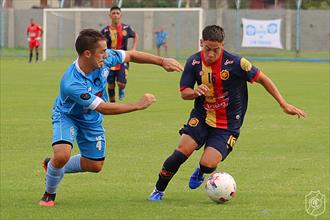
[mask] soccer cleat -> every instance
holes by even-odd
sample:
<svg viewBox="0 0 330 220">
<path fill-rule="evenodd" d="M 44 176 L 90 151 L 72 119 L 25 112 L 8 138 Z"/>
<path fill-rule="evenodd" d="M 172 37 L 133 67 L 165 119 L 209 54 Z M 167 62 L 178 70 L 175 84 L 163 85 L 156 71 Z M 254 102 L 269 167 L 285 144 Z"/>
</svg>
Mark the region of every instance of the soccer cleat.
<svg viewBox="0 0 330 220">
<path fill-rule="evenodd" d="M 123 100 L 125 97 L 125 89 L 119 89 L 119 100 Z"/>
<path fill-rule="evenodd" d="M 45 192 L 39 203 L 40 206 L 46 206 L 51 207 L 55 206 L 55 200 L 56 194 L 52 194 Z"/>
<path fill-rule="evenodd" d="M 47 167 L 49 162 L 51 158 L 47 158 L 49 157 L 45 158 L 42 162 L 42 166 L 44 170 L 45 174 L 47 171 Z"/>
<path fill-rule="evenodd" d="M 197 188 L 203 183 L 204 179 L 204 174 L 200 172 L 200 168 L 198 167 L 193 173 L 190 178 L 189 183 L 189 188 L 191 189 L 195 189 Z"/>
<path fill-rule="evenodd" d="M 164 194 L 164 192 L 160 191 L 155 188 L 148 198 L 148 200 L 153 201 L 161 201 Z"/>
</svg>

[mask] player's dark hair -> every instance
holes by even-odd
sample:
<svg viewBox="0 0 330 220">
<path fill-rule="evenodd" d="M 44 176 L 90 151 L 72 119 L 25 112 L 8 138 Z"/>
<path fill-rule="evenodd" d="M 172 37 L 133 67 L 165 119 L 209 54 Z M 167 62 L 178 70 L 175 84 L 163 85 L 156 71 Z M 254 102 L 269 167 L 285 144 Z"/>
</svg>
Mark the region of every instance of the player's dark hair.
<svg viewBox="0 0 330 220">
<path fill-rule="evenodd" d="M 102 40 L 106 40 L 104 36 L 98 31 L 93 29 L 83 29 L 79 34 L 78 38 L 76 39 L 75 46 L 78 55 L 80 55 L 86 50 L 94 51 L 96 49 L 97 45 L 98 42 Z"/>
<path fill-rule="evenodd" d="M 121 8 L 117 6 L 114 6 L 110 8 L 110 12 L 114 11 L 112 10 L 117 10 L 121 11 Z"/>
<path fill-rule="evenodd" d="M 223 28 L 217 25 L 209 25 L 204 28 L 202 34 L 202 39 L 205 41 L 212 41 L 223 42 L 225 37 L 225 34 Z"/>
</svg>

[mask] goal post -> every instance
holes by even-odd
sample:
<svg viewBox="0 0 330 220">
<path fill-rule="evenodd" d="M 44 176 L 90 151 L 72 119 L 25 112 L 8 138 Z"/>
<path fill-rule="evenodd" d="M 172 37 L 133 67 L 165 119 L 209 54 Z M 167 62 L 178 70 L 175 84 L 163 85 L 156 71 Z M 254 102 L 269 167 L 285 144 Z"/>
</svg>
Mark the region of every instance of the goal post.
<svg viewBox="0 0 330 220">
<path fill-rule="evenodd" d="M 169 55 L 178 59 L 185 59 L 189 53 L 194 52 L 199 50 L 199 39 L 201 39 L 203 24 L 203 9 L 199 8 L 122 8 L 123 15 L 122 22 L 132 26 L 139 36 L 139 42 L 138 49 L 145 51 L 153 51 L 155 48 L 154 31 L 162 27 L 169 35 L 168 43 L 169 49 Z M 55 9 L 51 8 L 43 9 L 43 24 L 42 55 L 44 60 L 50 57 L 52 52 L 53 57 L 62 57 L 68 54 L 72 55 L 75 40 L 81 30 L 87 28 L 92 28 L 100 30 L 111 22 L 108 16 L 109 12 L 109 8 L 61 8 Z"/>
</svg>

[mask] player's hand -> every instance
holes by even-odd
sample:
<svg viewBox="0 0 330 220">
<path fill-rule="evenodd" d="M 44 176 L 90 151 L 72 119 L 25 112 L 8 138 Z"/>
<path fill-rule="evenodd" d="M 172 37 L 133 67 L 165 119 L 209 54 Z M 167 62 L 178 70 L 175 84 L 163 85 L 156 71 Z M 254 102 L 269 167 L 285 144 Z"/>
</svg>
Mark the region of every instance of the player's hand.
<svg viewBox="0 0 330 220">
<path fill-rule="evenodd" d="M 27 38 L 27 40 L 29 43 L 31 39 L 29 38 Z"/>
<path fill-rule="evenodd" d="M 36 40 L 39 41 L 40 39 L 40 37 L 37 37 Z"/>
<path fill-rule="evenodd" d="M 208 85 L 207 87 L 205 84 L 202 84 L 198 86 L 194 91 L 195 96 L 197 97 L 203 95 L 205 95 L 206 92 L 209 91 Z"/>
<path fill-rule="evenodd" d="M 171 72 L 175 71 L 179 72 L 183 71 L 183 68 L 179 62 L 174 59 L 170 58 L 163 58 L 161 65 L 166 71 Z"/>
<path fill-rule="evenodd" d="M 286 103 L 285 105 L 281 106 L 284 112 L 290 115 L 296 115 L 299 117 L 297 118 L 304 117 L 306 116 L 306 113 L 302 110 L 290 104 Z"/>
<path fill-rule="evenodd" d="M 137 104 L 137 108 L 138 110 L 142 110 L 147 108 L 156 101 L 156 99 L 154 95 L 153 94 L 145 93 L 136 104 Z"/>
</svg>

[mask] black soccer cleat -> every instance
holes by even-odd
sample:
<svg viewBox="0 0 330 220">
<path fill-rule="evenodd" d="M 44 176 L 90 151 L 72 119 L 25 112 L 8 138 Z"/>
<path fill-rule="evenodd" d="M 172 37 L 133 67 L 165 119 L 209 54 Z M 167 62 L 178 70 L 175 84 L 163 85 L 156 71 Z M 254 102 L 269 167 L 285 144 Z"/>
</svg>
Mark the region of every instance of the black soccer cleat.
<svg viewBox="0 0 330 220">
<path fill-rule="evenodd" d="M 40 206 L 44 206 L 53 207 L 55 206 L 55 200 L 56 194 L 52 194 L 45 192 L 41 199 L 39 203 Z"/>
</svg>

